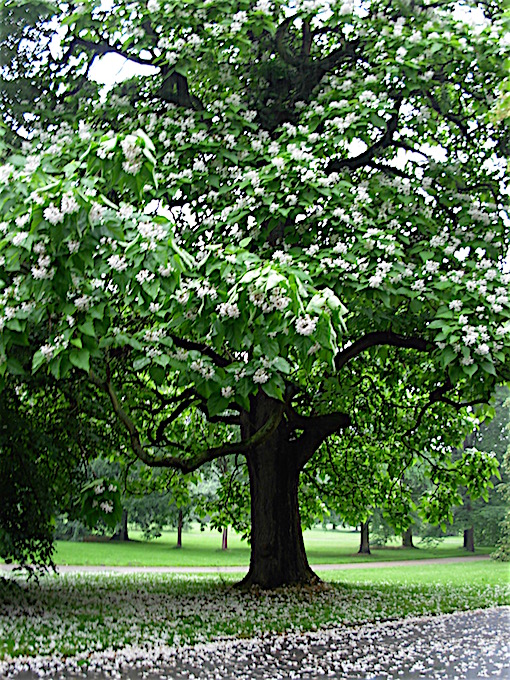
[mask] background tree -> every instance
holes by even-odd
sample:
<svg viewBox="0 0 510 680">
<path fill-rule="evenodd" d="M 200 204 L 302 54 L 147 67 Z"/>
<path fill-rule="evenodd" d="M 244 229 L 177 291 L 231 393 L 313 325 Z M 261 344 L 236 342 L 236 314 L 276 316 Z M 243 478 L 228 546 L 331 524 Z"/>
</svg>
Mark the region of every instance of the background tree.
<svg viewBox="0 0 510 680">
<path fill-rule="evenodd" d="M 349 2 L 322 3 L 237 0 L 135 3 L 88 0 L 77 6 L 3 0 L 2 77 L 8 86 L 1 112 L 6 125 L 1 195 L 0 372 L 41 372 L 64 382 L 79 375 L 92 383 L 99 399 L 107 398 L 138 458 L 151 467 L 174 467 L 186 473 L 227 454 L 246 457 L 251 495 L 251 564 L 245 583 L 268 587 L 314 579 L 304 552 L 298 505 L 299 474 L 328 438 L 355 426 L 362 373 L 368 365 L 385 391 L 413 403 L 411 430 L 445 414 L 453 422 L 465 407 L 487 402 L 498 380 L 508 379 L 509 303 L 502 263 L 508 248 L 504 162 L 508 149 L 508 122 L 489 119 L 490 102 L 503 76 L 505 18 L 492 3 L 482 5 L 483 23 L 476 27 L 458 17 L 455 3 L 369 1 L 357 9 Z M 434 490 L 429 505 L 433 517 L 453 498 L 447 480 L 452 442 L 440 435 L 429 451 Z M 146 69 L 143 74 L 104 93 L 89 78 L 92 67 L 110 52 Z M 480 493 L 487 459 L 473 454 L 458 463 L 473 495 Z M 32 349 L 31 361 L 18 361 L 20 346 Z M 207 419 L 207 436 L 192 424 Z M 373 423 L 387 415 L 373 412 Z"/>
</svg>

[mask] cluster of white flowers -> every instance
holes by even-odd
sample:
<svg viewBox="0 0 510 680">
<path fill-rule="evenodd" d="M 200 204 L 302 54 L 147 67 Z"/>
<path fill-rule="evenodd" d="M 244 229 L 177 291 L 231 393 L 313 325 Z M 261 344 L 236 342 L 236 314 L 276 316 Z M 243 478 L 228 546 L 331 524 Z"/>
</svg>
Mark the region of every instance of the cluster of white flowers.
<svg viewBox="0 0 510 680">
<path fill-rule="evenodd" d="M 54 354 L 56 349 L 53 345 L 49 344 L 46 344 L 40 347 L 40 351 L 42 355 L 46 361 L 50 361 L 52 358 Z"/>
<path fill-rule="evenodd" d="M 5 184 L 6 184 L 9 179 L 13 173 L 14 171 L 14 166 L 8 163 L 0 166 L 0 183 Z"/>
<path fill-rule="evenodd" d="M 52 359 L 56 351 L 60 349 L 65 349 L 69 346 L 69 341 L 65 338 L 66 337 L 62 334 L 55 337 L 52 342 L 42 345 L 39 350 L 44 359 L 48 362 Z"/>
<path fill-rule="evenodd" d="M 161 328 L 157 329 L 145 330 L 143 337 L 146 342 L 159 342 L 164 336 L 165 338 L 165 333 L 164 329 Z"/>
<path fill-rule="evenodd" d="M 253 382 L 257 384 L 264 384 L 268 381 L 270 377 L 269 375 L 264 368 L 260 367 L 255 372 L 253 376 Z"/>
<path fill-rule="evenodd" d="M 205 379 L 210 379 L 214 377 L 215 373 L 214 367 L 212 365 L 205 362 L 204 359 L 200 358 L 195 360 L 190 363 L 190 369 L 198 373 Z"/>
<path fill-rule="evenodd" d="M 380 287 L 383 282 L 392 268 L 392 263 L 384 261 L 380 261 L 382 262 L 378 262 L 375 273 L 368 279 L 368 285 L 372 288 L 376 288 Z"/>
<path fill-rule="evenodd" d="M 296 320 L 295 325 L 296 331 L 299 335 L 308 336 L 312 335 L 316 329 L 318 318 L 313 318 L 308 314 L 306 314 L 302 317 L 300 317 Z"/>
<path fill-rule="evenodd" d="M 75 240 L 70 240 L 66 244 L 70 254 L 72 254 L 77 253 L 80 247 L 80 242 Z"/>
<path fill-rule="evenodd" d="M 43 214 L 44 218 L 52 225 L 56 225 L 63 222 L 64 216 L 63 212 L 53 204 L 51 204 L 43 210 Z"/>
<path fill-rule="evenodd" d="M 283 311 L 287 308 L 291 301 L 291 300 L 285 293 L 284 288 L 276 287 L 271 290 L 268 297 L 267 293 L 259 290 L 252 286 L 249 289 L 248 293 L 250 302 L 255 306 L 260 308 L 265 313 L 273 311 Z"/>
<path fill-rule="evenodd" d="M 108 263 L 111 268 L 118 272 L 123 272 L 128 268 L 128 264 L 127 260 L 124 256 L 113 254 L 107 259 Z"/>
<path fill-rule="evenodd" d="M 92 304 L 93 300 L 91 296 L 87 295 L 81 295 L 74 298 L 73 302 L 77 310 L 81 311 L 88 310 Z"/>
<path fill-rule="evenodd" d="M 284 266 L 289 264 L 292 263 L 292 256 L 285 252 L 281 250 L 277 250 L 273 252 L 272 258 L 273 260 L 279 262 L 280 264 Z"/>
<path fill-rule="evenodd" d="M 100 509 L 106 514 L 110 514 L 113 513 L 114 507 L 113 503 L 109 500 L 104 500 L 106 501 L 102 501 L 99 505 Z"/>
<path fill-rule="evenodd" d="M 218 314 L 223 317 L 236 318 L 240 317 L 240 311 L 237 303 L 226 302 L 218 304 Z"/>
<path fill-rule="evenodd" d="M 226 386 L 221 388 L 221 393 L 224 398 L 229 399 L 233 396 L 234 396 L 235 392 L 234 388 L 231 386 Z"/>
<path fill-rule="evenodd" d="M 79 205 L 73 193 L 67 192 L 62 196 L 60 209 L 63 214 L 73 214 L 79 211 Z"/>
<path fill-rule="evenodd" d="M 121 204 L 117 212 L 119 219 L 123 220 L 123 221 L 128 219 L 131 218 L 134 212 L 134 208 L 133 206 L 129 204 L 121 203 Z"/>
<path fill-rule="evenodd" d="M 142 166 L 142 150 L 139 144 L 138 145 L 139 138 L 135 135 L 128 134 L 120 143 L 124 156 L 126 160 L 123 162 L 122 167 L 126 173 L 134 175 L 138 174 Z"/>
<path fill-rule="evenodd" d="M 24 243 L 27 238 L 29 235 L 29 233 L 25 231 L 21 231 L 13 235 L 12 240 L 12 244 L 17 247 Z"/>
<path fill-rule="evenodd" d="M 141 287 L 144 283 L 148 282 L 150 282 L 155 279 L 155 274 L 146 269 L 141 269 L 136 275 L 136 279 L 140 285 Z"/>
<path fill-rule="evenodd" d="M 106 207 L 96 202 L 93 202 L 91 208 L 89 212 L 89 219 L 90 223 L 94 226 L 103 223 L 106 211 Z"/>
<path fill-rule="evenodd" d="M 34 245 L 34 252 L 39 254 L 38 260 L 36 265 L 32 266 L 31 270 L 32 276 L 35 280 L 52 280 L 56 269 L 51 267 L 51 258 L 46 253 L 44 244 L 40 242 Z"/>
<path fill-rule="evenodd" d="M 137 229 L 139 233 L 145 241 L 141 243 L 140 247 L 142 251 L 152 251 L 156 250 L 158 241 L 164 241 L 167 236 L 167 231 L 163 225 L 153 222 L 139 222 L 137 225 Z"/>
</svg>

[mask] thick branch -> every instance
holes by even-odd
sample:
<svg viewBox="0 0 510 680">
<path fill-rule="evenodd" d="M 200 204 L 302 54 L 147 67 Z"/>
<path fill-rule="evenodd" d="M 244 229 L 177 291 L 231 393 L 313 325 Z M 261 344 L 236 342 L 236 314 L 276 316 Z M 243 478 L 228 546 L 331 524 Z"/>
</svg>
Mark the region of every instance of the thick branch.
<svg viewBox="0 0 510 680">
<path fill-rule="evenodd" d="M 124 409 L 123 409 L 110 381 L 103 382 L 92 370 L 88 373 L 90 381 L 109 396 L 114 411 L 117 417 L 128 432 L 133 451 L 140 460 L 151 467 L 172 468 L 177 469 L 184 473 L 189 473 L 195 471 L 207 462 L 232 454 L 243 454 L 263 443 L 276 429 L 281 421 L 283 414 L 283 404 L 274 410 L 270 418 L 249 438 L 240 442 L 211 448 L 196 454 L 192 458 L 184 459 L 178 456 L 167 455 L 161 458 L 155 457 L 146 451 L 141 441 L 138 429 Z M 185 448 L 176 443 L 171 443 L 173 447 L 179 448 L 184 452 L 188 452 Z"/>
<path fill-rule="evenodd" d="M 429 101 L 432 108 L 438 113 L 448 120 L 454 123 L 459 129 L 462 133 L 465 138 L 469 137 L 469 131 L 467 127 L 463 121 L 460 117 L 454 114 L 449 111 L 444 111 L 439 103 L 432 94 L 431 92 L 425 92 L 426 95 Z"/>
<path fill-rule="evenodd" d="M 94 55 L 94 57 L 101 56 L 110 53 L 114 53 L 128 60 L 141 65 L 145 65 L 156 66 L 151 59 L 145 59 L 127 52 L 118 46 L 112 45 L 107 42 L 95 42 L 78 37 L 74 37 L 71 42 L 69 47 L 62 59 L 63 62 L 67 64 L 76 47 L 81 46 L 91 51 Z"/>
<path fill-rule="evenodd" d="M 229 365 L 230 361 L 218 354 L 210 347 L 204 344 L 181 338 L 172 334 L 167 334 L 173 341 L 176 346 L 182 349 L 188 350 L 195 350 L 208 357 L 218 366 L 225 367 Z"/>
<path fill-rule="evenodd" d="M 303 416 L 299 414 L 289 405 L 286 405 L 286 412 L 290 425 L 297 429 L 302 429 L 303 433 L 292 445 L 298 465 L 302 468 L 313 456 L 322 443 L 330 436 L 351 425 L 351 419 L 349 415 L 341 412 L 335 412 L 327 414 L 315 416 Z"/>
<path fill-rule="evenodd" d="M 335 359 L 335 366 L 338 371 L 352 359 L 371 347 L 384 345 L 412 349 L 424 352 L 430 352 L 432 348 L 431 344 L 423 338 L 415 337 L 405 337 L 391 331 L 381 331 L 369 333 L 357 340 L 338 354 Z"/>
<path fill-rule="evenodd" d="M 398 126 L 400 108 L 402 101 L 402 97 L 398 97 L 396 101 L 396 110 L 387 123 L 386 131 L 373 145 L 369 147 L 362 153 L 355 157 L 338 160 L 331 162 L 328 169 L 332 172 L 337 172 L 345 167 L 351 170 L 355 170 L 368 164 L 376 155 L 380 151 L 390 146 L 393 142 L 393 138 Z"/>
</svg>

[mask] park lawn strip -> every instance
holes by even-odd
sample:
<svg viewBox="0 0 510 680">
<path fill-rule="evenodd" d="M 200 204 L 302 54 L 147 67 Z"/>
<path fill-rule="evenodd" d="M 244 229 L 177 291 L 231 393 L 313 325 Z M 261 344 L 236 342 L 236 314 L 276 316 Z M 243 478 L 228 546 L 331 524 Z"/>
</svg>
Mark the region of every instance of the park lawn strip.
<svg viewBox="0 0 510 680">
<path fill-rule="evenodd" d="M 71 574 L 43 577 L 39 585 L 13 578 L 0 581 L 0 660 L 0 678 L 16 661 L 39 655 L 48 658 L 82 656 L 85 665 L 87 653 L 137 647 L 192 644 L 230 637 L 251 637 L 271 633 L 298 632 L 393 619 L 510 604 L 510 592 L 507 567 L 492 563 L 477 563 L 470 565 L 451 565 L 441 574 L 436 565 L 410 568 L 405 573 L 398 568 L 379 570 L 375 573 L 353 572 L 335 574 L 333 583 L 313 587 L 244 592 L 234 588 L 235 576 L 145 574 L 141 575 Z"/>
<path fill-rule="evenodd" d="M 248 566 L 250 559 L 250 546 L 233 532 L 229 532 L 229 550 L 221 551 L 221 536 L 216 532 L 202 532 L 194 530 L 183 534 L 183 548 L 176 549 L 176 532 L 165 532 L 161 538 L 150 541 L 137 540 L 126 542 L 107 541 L 99 542 L 78 542 L 56 541 L 55 563 L 60 564 L 96 566 L 231 566 Z M 303 532 L 309 563 L 316 564 L 403 560 L 465 556 L 472 555 L 461 548 L 461 539 L 456 536 L 433 546 L 422 542 L 417 549 L 402 549 L 396 546 L 380 548 L 374 547 L 370 556 L 358 556 L 359 534 L 347 531 L 326 531 L 314 529 Z M 484 547 L 476 549 L 476 554 L 489 554 L 494 548 Z M 131 532 L 137 539 L 141 538 L 141 533 Z"/>
<path fill-rule="evenodd" d="M 460 563 L 436 563 L 432 565 L 423 565 L 417 564 L 406 566 L 380 568 L 367 570 L 347 570 L 322 572 L 318 569 L 318 575 L 329 582 L 360 583 L 373 585 L 382 584 L 401 586 L 428 585 L 432 586 L 436 585 L 447 586 L 453 589 L 462 587 L 467 584 L 481 588 L 488 587 L 508 589 L 510 585 L 510 563 L 494 561 L 480 562 L 476 561 Z"/>
</svg>

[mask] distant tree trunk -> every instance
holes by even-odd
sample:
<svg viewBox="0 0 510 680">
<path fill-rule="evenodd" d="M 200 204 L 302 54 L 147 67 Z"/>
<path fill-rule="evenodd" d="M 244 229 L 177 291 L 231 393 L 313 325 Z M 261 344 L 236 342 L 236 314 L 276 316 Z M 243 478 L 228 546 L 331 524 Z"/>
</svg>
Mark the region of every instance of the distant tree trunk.
<svg viewBox="0 0 510 680">
<path fill-rule="evenodd" d="M 474 527 L 472 526 L 464 530 L 464 537 L 463 545 L 464 549 L 471 552 L 475 552 L 474 541 Z"/>
<path fill-rule="evenodd" d="M 472 524 L 469 528 L 464 529 L 464 542 L 463 540 L 464 549 L 470 552 L 474 552 L 475 549 L 474 544 L 474 528 Z M 465 505 L 466 512 L 468 513 L 468 521 L 472 511 L 471 499 L 468 495 Z"/>
<path fill-rule="evenodd" d="M 120 541 L 129 541 L 128 528 L 128 515 L 127 510 L 123 509 L 122 514 L 120 525 L 118 529 L 112 537 L 111 540 Z"/>
<path fill-rule="evenodd" d="M 224 527 L 222 533 L 222 550 L 227 550 L 228 548 L 228 527 Z"/>
<path fill-rule="evenodd" d="M 182 509 L 179 509 L 178 514 L 177 535 L 177 543 L 176 547 L 178 548 L 182 548 L 182 540 L 183 518 L 183 513 Z"/>
<path fill-rule="evenodd" d="M 412 527 L 408 527 L 402 534 L 402 547 L 407 548 L 414 548 L 412 531 Z"/>
<path fill-rule="evenodd" d="M 365 522 L 361 523 L 360 528 L 360 546 L 358 554 L 371 554 L 369 543 L 369 519 Z"/>
</svg>

